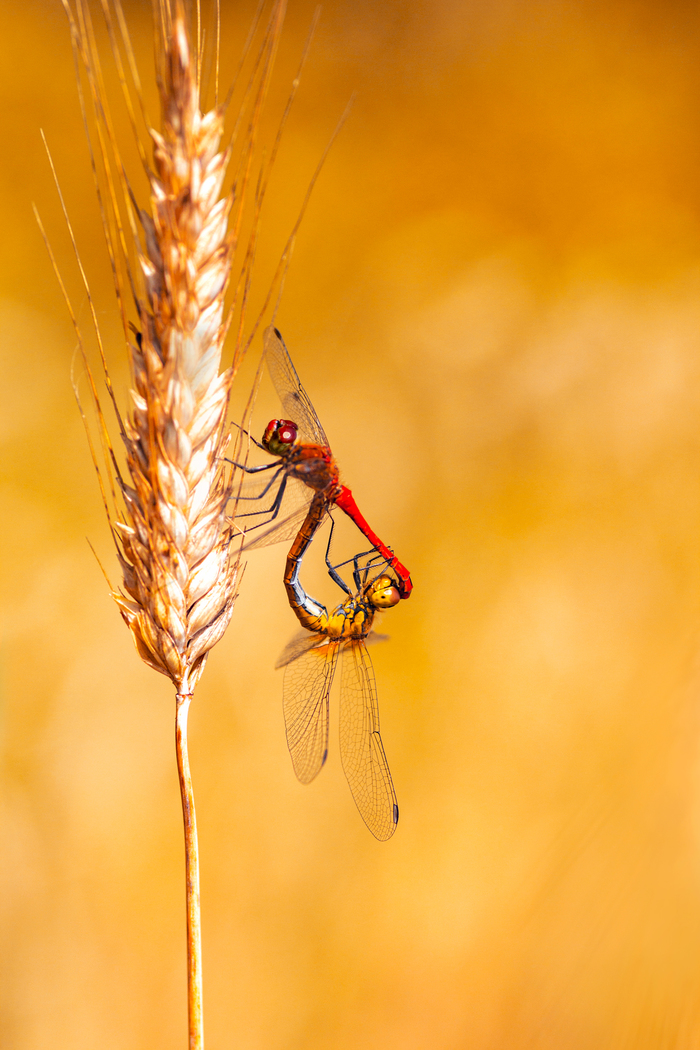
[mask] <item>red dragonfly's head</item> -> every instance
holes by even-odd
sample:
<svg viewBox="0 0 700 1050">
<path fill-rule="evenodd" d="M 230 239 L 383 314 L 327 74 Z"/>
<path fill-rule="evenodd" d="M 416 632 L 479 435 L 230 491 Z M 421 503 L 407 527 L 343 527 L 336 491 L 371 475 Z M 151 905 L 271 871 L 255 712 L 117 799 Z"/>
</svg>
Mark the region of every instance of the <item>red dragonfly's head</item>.
<svg viewBox="0 0 700 1050">
<path fill-rule="evenodd" d="M 268 424 L 263 435 L 262 444 L 267 451 L 276 456 L 285 456 L 297 440 L 297 423 L 284 419 L 273 419 Z"/>
<path fill-rule="evenodd" d="M 384 609 L 391 608 L 398 604 L 402 598 L 391 577 L 387 575 L 383 575 L 370 582 L 365 591 L 365 597 L 371 605 L 378 609 Z"/>
</svg>

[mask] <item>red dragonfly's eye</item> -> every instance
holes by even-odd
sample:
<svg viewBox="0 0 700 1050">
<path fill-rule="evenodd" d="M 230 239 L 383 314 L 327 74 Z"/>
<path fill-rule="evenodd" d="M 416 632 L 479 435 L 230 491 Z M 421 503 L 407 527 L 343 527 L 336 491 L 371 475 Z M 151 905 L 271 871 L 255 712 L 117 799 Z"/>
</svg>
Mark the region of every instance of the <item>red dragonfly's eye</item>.
<svg viewBox="0 0 700 1050">
<path fill-rule="evenodd" d="M 292 444 L 296 441 L 297 435 L 297 427 L 293 422 L 284 420 L 286 421 L 280 421 L 280 423 L 277 435 L 279 441 L 286 444 Z"/>
<path fill-rule="evenodd" d="M 273 419 L 268 424 L 263 435 L 262 442 L 263 447 L 274 455 L 285 456 L 297 439 L 298 428 L 295 422 L 287 419 Z"/>
</svg>

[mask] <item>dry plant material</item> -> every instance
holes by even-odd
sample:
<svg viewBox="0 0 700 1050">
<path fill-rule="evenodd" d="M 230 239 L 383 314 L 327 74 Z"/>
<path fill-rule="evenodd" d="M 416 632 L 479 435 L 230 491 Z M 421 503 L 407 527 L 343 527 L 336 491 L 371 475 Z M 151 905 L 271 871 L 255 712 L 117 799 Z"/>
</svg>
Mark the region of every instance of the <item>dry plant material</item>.
<svg viewBox="0 0 700 1050">
<path fill-rule="evenodd" d="M 220 197 L 228 156 L 220 147 L 223 129 L 222 113 L 216 108 L 202 115 L 185 20 L 177 13 L 165 57 L 161 132 L 152 131 L 155 171 L 151 176 L 150 214 L 141 213 L 146 248 L 140 259 L 146 294 L 138 303 L 140 334 L 130 346 L 134 383 L 132 412 L 126 423 L 124 441 L 131 484 L 123 489 L 129 519 L 117 527 L 126 596 L 114 595 L 143 660 L 172 679 L 179 694 L 192 693 L 210 650 L 222 636 L 233 612 L 238 563 L 231 555 L 232 531 L 225 509 L 232 493 L 223 458 L 229 438 L 226 417 L 231 370 L 221 373 L 224 297 L 231 273 L 231 246 L 226 235 L 232 196 Z"/>
<path fill-rule="evenodd" d="M 123 448 L 123 457 L 111 439 L 80 327 L 71 308 L 96 411 L 104 462 L 102 469 L 91 444 L 122 572 L 122 586 L 111 590 L 144 663 L 169 677 L 176 688 L 176 742 L 186 841 L 188 937 L 189 1047 L 203 1048 L 198 858 L 195 813 L 187 751 L 187 714 L 194 689 L 213 646 L 221 639 L 231 619 L 239 577 L 236 531 L 230 516 L 233 477 L 224 455 L 230 438 L 226 418 L 231 381 L 244 349 L 244 326 L 259 217 L 271 161 L 261 168 L 252 195 L 249 190 L 256 135 L 281 26 L 284 3 L 273 0 L 267 24 L 257 18 L 259 45 L 254 51 L 255 25 L 245 54 L 251 68 L 243 89 L 232 141 L 224 142 L 224 106 L 218 104 L 218 29 L 214 105 L 202 112 L 199 11 L 197 15 L 197 47 L 193 46 L 188 15 L 179 0 L 162 0 L 155 13 L 161 119 L 158 131 L 147 121 L 134 57 L 121 8 L 102 0 L 102 10 L 118 75 L 150 189 L 148 207 L 140 207 L 123 164 L 109 107 L 88 0 L 64 1 L 71 31 L 100 207 L 131 366 L 131 408 L 123 414 L 116 403 L 92 301 L 69 223 L 74 248 L 90 303 L 106 385 L 113 404 Z M 222 348 L 232 320 L 238 322 L 231 366 L 222 370 Z M 233 303 L 225 310 L 225 298 L 238 251 L 241 257 Z M 153 149 L 143 147 L 136 123 L 140 111 Z M 229 190 L 222 188 L 232 158 L 235 169 Z M 134 314 L 129 318 L 128 298 L 134 302 Z"/>
</svg>

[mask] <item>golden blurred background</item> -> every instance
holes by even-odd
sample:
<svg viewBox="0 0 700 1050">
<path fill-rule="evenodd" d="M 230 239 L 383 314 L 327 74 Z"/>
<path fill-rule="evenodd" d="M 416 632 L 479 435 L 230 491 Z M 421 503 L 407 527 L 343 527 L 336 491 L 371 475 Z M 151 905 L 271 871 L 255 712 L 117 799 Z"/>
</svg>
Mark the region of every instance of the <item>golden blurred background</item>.
<svg viewBox="0 0 700 1050">
<path fill-rule="evenodd" d="M 285 743 L 276 657 L 297 626 L 282 589 L 283 546 L 251 556 L 231 628 L 210 659 L 191 714 L 191 749 L 201 840 L 207 1046 L 245 1050 L 691 1050 L 700 1046 L 699 472 L 700 468 L 700 11 L 682 0 L 469 0 L 327 0 L 271 184 L 259 273 L 270 275 L 319 157 L 350 95 L 358 98 L 320 178 L 302 226 L 278 321 L 359 505 L 413 573 L 414 595 L 383 621 L 393 640 L 374 649 L 383 733 L 401 807 L 399 830 L 389 843 L 376 843 L 355 812 L 339 763 L 335 710 L 328 766 L 310 788 L 295 782 Z M 93 288 L 121 397 L 127 380 L 78 104 L 68 31 L 58 0 L 8 0 L 0 40 L 3 220 L 0 297 L 2 472 L 1 1046 L 10 1050 L 162 1050 L 185 1044 L 184 874 L 170 684 L 140 664 L 86 540 L 117 574 L 70 378 L 77 343 L 30 208 L 38 204 L 83 324 L 88 319 L 38 129 L 46 133 Z M 270 126 L 279 118 L 313 13 L 313 0 L 291 0 L 270 102 Z M 223 2 L 223 80 L 234 70 L 253 4 Z M 141 62 L 151 55 L 150 5 L 125 5 Z M 335 598 L 317 565 L 307 577 L 323 599 Z"/>
</svg>

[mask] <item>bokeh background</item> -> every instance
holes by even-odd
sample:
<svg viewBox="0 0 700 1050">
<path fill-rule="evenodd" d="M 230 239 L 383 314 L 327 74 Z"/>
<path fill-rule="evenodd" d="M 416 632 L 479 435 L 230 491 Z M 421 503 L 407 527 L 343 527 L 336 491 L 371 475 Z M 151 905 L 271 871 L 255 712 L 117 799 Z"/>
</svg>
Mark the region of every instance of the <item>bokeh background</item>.
<svg viewBox="0 0 700 1050">
<path fill-rule="evenodd" d="M 343 778 L 334 737 L 328 767 L 310 788 L 296 784 L 286 750 L 275 658 L 296 627 L 281 586 L 283 547 L 251 557 L 231 629 L 211 657 L 191 715 L 191 749 L 201 836 L 207 1045 L 213 1050 L 572 1050 L 696 1048 L 700 1045 L 699 487 L 700 457 L 700 20 L 697 5 L 679 0 L 327 0 L 272 182 L 260 260 L 260 282 L 269 278 L 314 167 L 352 91 L 354 109 L 331 153 L 303 222 L 278 321 L 366 517 L 412 569 L 415 594 L 383 621 L 392 641 L 374 650 L 384 737 L 403 814 L 394 840 L 379 845 L 360 822 Z M 185 1044 L 183 861 L 170 684 L 140 665 L 86 540 L 115 572 L 93 472 L 69 382 L 76 342 L 30 208 L 38 204 L 83 322 L 88 321 L 38 129 L 46 131 L 93 288 L 120 396 L 126 377 L 79 111 L 67 28 L 58 0 L 7 0 L 0 43 L 3 231 L 0 253 L 2 491 L 1 1044 L 9 1050 L 162 1050 Z M 281 111 L 314 9 L 310 0 L 291 0 L 270 103 L 270 128 Z M 253 6 L 223 3 L 223 78 L 234 69 Z M 144 69 L 151 53 L 149 5 L 125 4 Z M 333 601 L 320 567 L 308 566 L 313 590 Z"/>
</svg>

